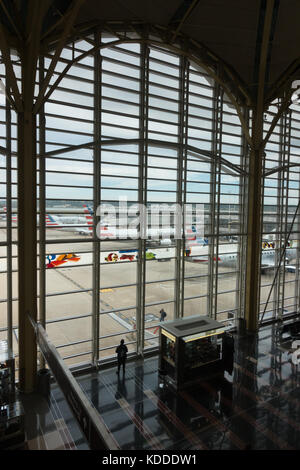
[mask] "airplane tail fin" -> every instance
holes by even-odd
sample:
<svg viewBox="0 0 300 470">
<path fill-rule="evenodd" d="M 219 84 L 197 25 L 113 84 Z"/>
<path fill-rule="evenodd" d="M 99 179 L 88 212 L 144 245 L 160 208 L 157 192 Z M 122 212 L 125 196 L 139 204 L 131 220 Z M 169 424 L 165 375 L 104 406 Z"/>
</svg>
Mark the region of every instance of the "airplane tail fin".
<svg viewBox="0 0 300 470">
<path fill-rule="evenodd" d="M 93 210 L 91 207 L 84 204 L 83 206 L 84 208 L 84 212 L 85 212 L 88 223 L 89 224 L 91 225 L 91 229 L 92 231 L 93 223 Z M 101 231 L 107 231 L 109 230 L 107 225 L 101 225 Z"/>
<path fill-rule="evenodd" d="M 190 241 L 192 240 L 195 241 L 196 239 L 196 233 L 195 226 L 190 226 L 192 227 L 186 228 L 186 239 Z"/>
<path fill-rule="evenodd" d="M 17 218 L 17 214 L 15 213 L 11 215 L 11 221 L 17 223 L 18 219 Z M 5 205 L 3 208 L 5 214 L 7 215 L 7 208 Z"/>
<path fill-rule="evenodd" d="M 89 232 L 92 236 L 93 232 L 93 212 L 91 208 L 85 204 L 83 204 L 84 211 L 87 222 Z"/>
<path fill-rule="evenodd" d="M 93 234 L 93 209 L 85 204 L 83 204 L 85 214 L 91 235 Z M 114 230 L 113 230 L 107 225 L 102 224 L 101 227 L 101 233 L 100 238 L 103 239 L 114 239 L 116 235 L 115 234 Z"/>
<path fill-rule="evenodd" d="M 4 214 L 1 213 L 0 216 L 1 214 L 1 218 L 6 218 L 7 214 L 7 209 L 5 206 L 2 208 L 4 212 Z"/>
<path fill-rule="evenodd" d="M 46 214 L 45 217 L 46 226 L 57 226 L 61 225 L 54 219 L 54 217 L 49 214 Z"/>
<path fill-rule="evenodd" d="M 185 243 L 189 246 L 197 245 L 201 245 L 204 246 L 208 244 L 208 240 L 209 239 L 198 236 L 197 229 L 195 225 L 191 225 L 190 227 L 186 228 L 186 237 L 187 243 Z"/>
</svg>

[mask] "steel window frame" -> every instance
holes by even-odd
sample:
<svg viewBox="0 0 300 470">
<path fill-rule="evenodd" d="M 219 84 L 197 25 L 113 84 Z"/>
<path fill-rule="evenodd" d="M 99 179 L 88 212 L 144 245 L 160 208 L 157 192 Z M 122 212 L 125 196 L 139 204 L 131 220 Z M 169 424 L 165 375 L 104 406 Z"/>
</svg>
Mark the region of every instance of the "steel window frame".
<svg viewBox="0 0 300 470">
<path fill-rule="evenodd" d="M 132 53 L 136 58 L 141 57 L 141 66 L 130 65 L 131 67 L 136 68 L 141 71 L 142 89 L 138 92 L 134 90 L 129 91 L 141 97 L 140 114 L 140 139 L 130 139 L 139 145 L 140 149 L 139 176 L 136 178 L 139 183 L 139 201 L 147 201 L 147 183 L 152 178 L 147 179 L 147 169 L 156 167 L 147 166 L 148 147 L 152 145 L 151 139 L 148 139 L 148 126 L 149 118 L 148 111 L 150 108 L 160 110 L 158 107 L 149 107 L 148 102 L 149 97 L 157 95 L 148 93 L 149 85 L 152 84 L 157 87 L 164 88 L 160 84 L 153 83 L 149 81 L 149 72 L 156 73 L 166 78 L 170 75 L 151 70 L 151 63 L 149 67 L 149 47 L 144 40 L 142 43 L 142 54 Z M 188 126 L 187 116 L 193 117 L 184 106 L 188 93 L 193 94 L 192 92 L 187 91 L 190 84 L 196 83 L 189 75 L 189 70 L 192 75 L 207 76 L 196 71 L 190 70 L 190 66 L 185 58 L 180 58 L 180 66 L 168 64 L 177 70 L 181 70 L 179 90 L 181 95 L 179 100 L 168 100 L 180 105 L 180 112 L 167 111 L 179 116 L 180 126 L 180 140 L 179 144 L 174 146 L 167 142 L 157 141 L 155 145 L 167 146 L 172 146 L 181 152 L 177 158 L 181 162 L 177 168 L 177 189 L 176 193 L 177 201 L 185 202 L 187 194 L 186 187 L 187 183 L 186 158 L 188 158 L 189 147 L 187 144 L 187 136 L 189 128 L 198 130 L 202 129 L 195 126 Z M 215 129 L 216 133 L 213 140 L 213 145 L 218 149 L 210 157 L 209 163 L 215 168 L 213 175 L 212 188 L 209 194 L 213 203 L 213 211 L 214 215 L 211 226 L 211 234 L 213 241 L 211 248 L 211 255 L 215 257 L 218 253 L 218 243 L 220 239 L 219 223 L 220 211 L 220 198 L 222 194 L 220 178 L 222 173 L 219 158 L 222 152 L 222 135 L 239 137 L 228 132 L 222 132 L 222 123 L 228 123 L 225 116 L 236 115 L 228 113 L 222 106 L 228 104 L 224 100 L 220 108 L 215 101 L 215 110 L 216 115 L 214 119 L 210 120 L 214 126 L 219 119 L 220 129 Z M 94 234 L 92 239 L 70 239 L 70 243 L 93 242 L 93 247 L 92 251 L 95 267 L 93 271 L 93 285 L 92 289 L 93 295 L 93 325 L 92 329 L 93 335 L 93 357 L 92 361 L 95 365 L 99 359 L 99 335 L 98 335 L 100 315 L 99 307 L 100 257 L 101 248 L 100 241 L 96 239 L 95 229 L 96 223 L 96 218 L 94 215 Z M 77 50 L 83 53 L 71 62 L 65 59 L 59 61 L 67 65 L 63 72 L 57 74 L 60 82 L 62 75 L 71 79 L 71 75 L 67 75 L 71 63 L 75 63 L 79 57 L 91 56 L 95 58 L 94 66 L 89 66 L 77 63 L 76 66 L 85 68 L 94 72 L 98 71 L 98 77 L 94 82 L 95 89 L 93 94 L 83 92 L 80 94 L 94 97 L 94 106 L 86 108 L 93 110 L 96 116 L 100 116 L 99 108 L 100 100 L 97 96 L 101 95 L 101 81 L 102 75 L 99 68 L 95 65 L 100 58 L 100 50 L 105 47 L 109 47 L 109 44 L 123 44 L 123 40 L 112 41 L 112 43 L 100 44 L 100 30 L 95 35 L 93 44 L 93 48 L 88 51 Z M 152 304 L 145 303 L 145 285 L 150 283 L 145 283 L 145 268 L 146 270 L 145 252 L 146 248 L 145 241 L 139 241 L 139 249 L 142 256 L 139 256 L 140 261 L 137 265 L 138 292 L 139 328 L 140 332 L 137 347 L 137 352 L 142 353 L 144 345 L 144 336 L 142 332 L 145 330 L 144 313 L 145 307 Z M 176 258 L 177 262 L 176 274 L 174 280 L 179 292 L 176 299 L 176 317 L 182 316 L 184 309 L 184 281 L 189 279 L 185 275 L 184 271 L 183 252 L 184 247 L 182 241 L 176 245 L 177 254 Z M 100 188 L 105 188 L 101 186 L 101 174 L 100 170 L 101 158 L 101 148 L 105 146 L 105 142 L 97 142 L 95 141 L 79 148 L 94 148 L 94 160 L 89 162 L 94 164 L 94 170 L 92 174 L 94 180 L 92 188 L 94 192 L 93 197 L 94 208 L 98 206 L 100 202 Z M 43 302 L 47 296 L 43 284 L 45 276 L 45 267 L 43 261 L 43 255 L 48 244 L 62 243 L 68 243 L 68 239 L 62 239 L 46 240 L 44 224 L 40 224 L 40 238 L 39 242 L 40 250 L 40 277 L 41 281 L 40 294 L 40 320 L 45 323 Z M 241 152 L 242 163 L 239 167 L 231 164 L 231 168 L 238 172 L 236 176 L 242 181 L 238 184 L 239 192 L 237 195 L 241 201 L 239 208 L 241 216 L 245 211 L 243 187 L 245 188 L 244 182 L 247 181 L 246 157 L 247 151 L 247 141 L 244 137 L 244 146 L 235 145 Z M 238 236 L 242 237 L 239 246 L 240 261 L 237 273 L 237 287 L 236 291 L 239 292 L 236 302 L 236 306 L 242 306 L 242 302 L 243 294 L 242 288 L 244 271 L 242 261 L 242 254 L 244 253 L 243 242 L 246 232 L 244 218 Z M 211 299 L 209 309 L 210 315 L 215 316 L 220 313 L 217 308 L 218 285 L 217 287 L 218 271 L 217 265 L 213 270 L 211 264 L 210 283 L 211 289 L 207 291 L 211 293 Z M 10 284 L 10 293 L 8 296 L 11 306 L 12 300 L 11 290 L 12 286 L 11 276 L 14 271 L 8 259 L 12 260 L 12 244 L 11 233 L 14 228 L 11 222 L 11 217 L 8 216 L 8 225 L 6 229 L 8 234 L 7 245 L 0 243 L 7 248 L 8 267 L 7 272 L 10 276 L 10 282 L 8 277 L 8 284 Z M 43 122 L 43 116 L 47 115 L 41 106 L 39 109 L 41 120 L 39 130 L 41 134 L 40 143 L 40 162 L 44 161 L 44 158 L 51 158 L 51 154 L 43 150 L 45 143 L 42 136 L 45 129 Z M 39 185 L 40 189 L 40 217 L 43 217 L 45 206 L 45 200 L 43 204 L 43 192 L 48 185 L 41 179 Z M 8 145 L 12 145 L 13 139 L 8 138 L 11 127 L 11 122 L 8 116 L 6 120 L 7 132 L 7 151 L 9 152 Z M 7 173 L 7 185 L 12 189 L 11 174 L 11 155 L 6 169 Z M 94 120 L 95 124 L 94 136 L 100 137 L 100 131 L 101 123 L 100 118 Z M 287 214 L 285 214 L 285 222 L 282 220 L 280 227 L 280 233 L 287 231 Z M 283 210 L 283 195 L 279 193 L 278 197 L 280 201 L 280 217 L 284 217 Z M 297 301 L 299 304 L 299 275 L 297 271 L 296 285 L 297 295 Z M 278 306 L 284 299 L 284 291 L 283 289 L 277 298 Z M 7 208 L 15 198 L 11 198 L 11 193 L 7 193 Z M 45 169 L 41 165 L 39 171 L 42 178 L 45 177 Z M 8 319 L 8 329 L 10 336 L 13 328 L 10 320 Z M 288 196 L 289 188 L 287 187 L 285 199 L 287 204 L 289 199 Z M 66 146 L 61 153 L 66 153 L 71 146 Z M 158 63 L 167 63 L 153 58 L 150 59 Z M 72 186 L 64 185 L 50 185 L 52 186 L 67 187 L 72 188 Z M 10 108 L 10 104 L 6 103 L 6 113 Z M 208 85 L 200 85 L 204 88 L 211 89 Z M 299 266 L 299 251 L 298 249 L 297 266 Z M 154 178 L 155 181 L 165 181 L 162 179 L 158 178 Z M 156 304 L 169 303 L 172 301 L 164 301 Z M 167 89 L 175 90 L 177 88 L 169 87 L 164 87 Z M 203 128 L 204 132 L 211 132 L 213 131 Z M 115 89 L 123 89 L 112 85 L 111 87 Z M 65 116 L 65 120 L 71 120 L 71 117 Z M 142 41 L 129 40 L 127 42 L 140 42 Z M 69 161 L 78 161 L 80 160 L 70 158 Z M 79 105 L 73 106 L 77 108 L 85 108 Z M 150 190 L 153 192 L 164 192 L 159 190 Z M 285 282 L 284 281 L 277 286 L 282 285 L 284 288 Z M 199 108 L 212 110 L 209 108 L 203 107 L 199 106 Z M 83 135 L 93 135 L 89 133 L 80 133 Z M 289 178 L 289 169 L 285 173 Z M 150 121 L 159 122 L 165 122 L 158 120 L 152 120 Z M 81 80 L 79 76 L 72 79 Z M 56 87 L 63 91 L 64 87 Z M 110 86 L 107 84 L 103 81 L 104 86 Z M 197 139 L 200 141 L 207 141 L 204 139 Z M 129 127 L 123 126 L 123 128 L 132 129 Z M 49 100 L 49 102 L 57 102 L 54 100 Z M 240 125 L 234 124 L 238 129 Z M 140 84 L 140 79 L 135 80 Z M 200 119 L 205 119 L 201 117 L 194 116 Z M 153 283 L 162 281 L 150 281 Z M 236 159 L 241 156 L 235 155 Z M 161 50 L 157 46 L 156 50 Z M 51 60 L 55 56 L 50 56 Z M 171 134 L 163 133 L 167 136 Z M 103 124 L 112 125 L 104 122 Z M 166 158 L 175 158 L 173 157 L 163 157 Z M 67 105 L 65 102 L 60 103 Z M 111 114 L 116 115 L 113 111 Z M 200 95 L 195 94 L 199 98 Z M 180 158 L 183 154 L 184 158 Z M 199 277 L 207 277 L 205 275 Z"/>
</svg>

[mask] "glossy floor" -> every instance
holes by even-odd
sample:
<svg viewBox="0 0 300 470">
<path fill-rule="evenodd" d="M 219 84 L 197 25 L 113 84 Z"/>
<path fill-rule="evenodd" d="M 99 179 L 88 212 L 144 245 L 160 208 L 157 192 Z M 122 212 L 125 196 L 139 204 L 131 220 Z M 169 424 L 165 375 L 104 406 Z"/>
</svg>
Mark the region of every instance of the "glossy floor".
<svg viewBox="0 0 300 470">
<path fill-rule="evenodd" d="M 282 340 L 277 334 L 277 326 L 263 327 L 256 336 L 235 337 L 235 350 L 232 374 L 225 372 L 224 376 L 207 381 L 199 381 L 195 387 L 177 393 L 164 385 L 158 376 L 158 357 L 127 363 L 125 376 L 116 374 L 116 367 L 78 377 L 79 383 L 100 414 L 121 449 L 170 450 L 183 450 L 206 449 L 212 450 L 275 449 L 300 449 L 300 367 L 293 364 L 290 350 L 291 342 Z M 53 423 L 62 448 L 84 449 L 88 447 L 59 389 L 52 386 L 50 408 L 53 422 L 47 430 L 47 422 L 43 421 L 48 439 L 53 438 Z M 39 417 L 39 426 L 43 426 Z"/>
</svg>

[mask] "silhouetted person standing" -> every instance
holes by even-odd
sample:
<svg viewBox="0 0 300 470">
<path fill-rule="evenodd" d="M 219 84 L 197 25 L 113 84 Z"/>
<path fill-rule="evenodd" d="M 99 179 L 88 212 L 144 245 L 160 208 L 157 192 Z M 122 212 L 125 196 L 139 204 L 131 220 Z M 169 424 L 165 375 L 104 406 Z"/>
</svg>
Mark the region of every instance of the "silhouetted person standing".
<svg viewBox="0 0 300 470">
<path fill-rule="evenodd" d="M 126 345 L 124 344 L 124 340 L 123 338 L 120 342 L 120 344 L 116 349 L 118 365 L 118 371 L 115 373 L 119 374 L 121 366 L 122 364 L 123 368 L 123 374 L 125 374 L 125 364 L 128 350 Z"/>
<path fill-rule="evenodd" d="M 160 322 L 163 322 L 165 319 L 167 315 L 167 313 L 163 310 L 165 309 L 161 309 L 160 312 Z"/>
</svg>

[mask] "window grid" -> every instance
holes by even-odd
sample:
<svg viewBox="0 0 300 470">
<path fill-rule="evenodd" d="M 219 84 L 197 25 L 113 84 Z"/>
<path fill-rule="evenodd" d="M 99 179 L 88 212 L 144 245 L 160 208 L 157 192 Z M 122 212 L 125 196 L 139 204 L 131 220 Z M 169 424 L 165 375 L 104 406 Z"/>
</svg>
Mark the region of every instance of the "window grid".
<svg viewBox="0 0 300 470">
<path fill-rule="evenodd" d="M 183 315 L 207 314 L 225 323 L 242 313 L 244 281 L 243 260 L 246 236 L 245 211 L 245 172 L 247 168 L 247 151 L 238 117 L 219 88 L 207 74 L 185 60 L 160 48 L 132 44 L 110 45 L 116 38 L 103 36 L 101 40 L 107 44 L 96 54 L 91 54 L 72 66 L 51 95 L 39 117 L 38 134 L 38 149 L 41 156 L 46 153 L 44 169 L 43 158 L 39 159 L 38 179 L 39 201 L 39 314 L 69 364 L 80 360 L 96 362 L 113 354 L 120 338 L 125 334 L 132 353 L 156 346 L 160 307 L 168 309 L 168 320 Z M 130 240 L 102 241 L 96 240 L 95 227 L 98 221 L 95 210 L 100 201 L 115 207 L 121 194 L 130 204 L 181 203 L 204 205 L 204 238 L 208 241 L 197 253 L 188 239 L 184 244 L 168 240 L 165 246 L 159 241 Z M 266 148 L 265 171 L 282 166 L 279 172 L 265 177 L 262 212 L 263 222 L 262 239 L 271 232 L 279 242 L 287 235 L 299 194 L 299 166 L 282 167 L 284 162 L 297 165 L 300 142 L 297 136 L 300 114 L 294 110 L 290 118 L 285 117 L 276 128 Z M 2 195 L 6 194 L 7 217 L 3 229 L 7 237 L 1 244 L 1 262 L 6 260 L 6 268 L 0 273 L 7 277 L 7 298 L 0 298 L 0 308 L 15 309 L 17 298 L 12 291 L 12 276 L 17 274 L 16 239 L 16 220 L 8 217 L 17 211 L 17 195 L 16 158 L 12 154 L 5 160 L 2 156 L 0 172 Z M 299 248 L 294 263 L 295 273 L 280 272 L 271 301 L 273 316 L 298 308 L 299 288 Z M 0 109 L 1 144 L 16 152 L 16 116 L 12 112 L 11 121 L 7 119 L 8 106 L 2 102 Z M 81 41 L 65 48 L 54 72 L 51 84 L 55 83 L 61 72 L 73 58 L 87 52 L 92 45 Z M 112 253 L 135 249 L 135 259 L 112 263 L 106 260 Z M 53 254 L 57 259 L 64 254 L 79 255 L 80 261 L 70 260 L 51 270 L 47 264 Z M 265 307 L 265 294 L 272 285 L 271 276 L 261 274 L 261 308 Z M 158 268 L 159 262 L 149 256 L 169 250 L 162 277 Z M 6 325 L 0 325 L 1 333 L 16 331 L 16 321 L 11 312 Z M 87 236 L 88 225 L 84 205 L 91 206 L 93 225 Z M 60 327 L 65 321 L 72 322 L 73 330 L 63 331 Z M 275 264 L 279 262 L 281 251 L 280 243 L 275 250 Z M 76 296 L 80 299 L 76 304 L 77 311 L 67 308 Z M 47 56 L 39 71 L 47 70 L 51 56 Z M 299 216 L 292 233 L 298 241 Z M 50 216 L 59 225 L 49 226 L 45 219 Z M 276 218 L 275 231 L 270 226 L 270 217 Z M 137 292 L 126 301 L 126 292 L 130 290 Z M 55 299 L 70 299 L 60 302 L 60 310 L 56 308 Z M 1 79 L 5 80 L 3 65 L 0 70 Z M 186 108 L 183 99 L 185 92 L 188 97 Z M 60 287 L 51 291 L 52 283 Z M 100 36 L 96 34 L 96 40 L 100 45 Z M 228 263 L 222 267 L 222 259 Z"/>
</svg>

